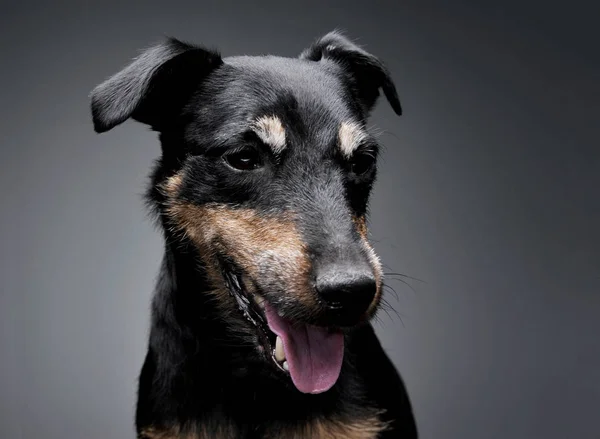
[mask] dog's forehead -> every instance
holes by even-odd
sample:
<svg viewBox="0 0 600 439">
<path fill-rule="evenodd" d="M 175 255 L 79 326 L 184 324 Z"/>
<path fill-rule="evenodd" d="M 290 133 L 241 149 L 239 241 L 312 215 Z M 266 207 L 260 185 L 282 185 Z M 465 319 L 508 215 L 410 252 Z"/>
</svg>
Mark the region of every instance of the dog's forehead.
<svg viewBox="0 0 600 439">
<path fill-rule="evenodd" d="M 212 76 L 204 88 L 204 96 L 195 103 L 196 131 L 209 132 L 222 139 L 232 137 L 250 128 L 266 129 L 271 137 L 283 130 L 289 135 L 324 138 L 336 136 L 344 123 L 356 122 L 359 118 L 344 82 L 341 69 L 334 64 L 320 63 L 298 59 L 269 56 L 252 57 L 251 56 L 224 58 L 224 66 Z"/>
<path fill-rule="evenodd" d="M 342 98 L 344 88 L 341 81 L 342 70 L 334 63 L 322 63 L 294 58 L 288 58 L 272 56 L 241 56 L 224 59 L 225 64 L 233 67 L 238 85 L 242 87 L 260 87 L 266 99 L 277 93 L 292 93 L 299 100 L 299 104 L 311 104 L 320 103 L 333 107 L 338 103 L 343 111 L 346 106 Z"/>
</svg>

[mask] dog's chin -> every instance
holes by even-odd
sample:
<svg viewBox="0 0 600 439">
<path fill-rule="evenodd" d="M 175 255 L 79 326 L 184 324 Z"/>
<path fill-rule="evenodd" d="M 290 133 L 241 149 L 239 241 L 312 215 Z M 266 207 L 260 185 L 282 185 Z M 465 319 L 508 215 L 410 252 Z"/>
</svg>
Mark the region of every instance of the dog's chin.
<svg viewBox="0 0 600 439">
<path fill-rule="evenodd" d="M 353 329 L 369 321 L 374 310 L 349 324 L 340 324 L 335 318 L 328 320 L 326 314 L 315 317 L 309 313 L 299 305 L 295 307 L 287 304 L 278 304 L 266 298 L 267 294 L 262 294 L 254 286 L 249 289 L 250 279 L 242 274 L 226 265 L 222 272 L 230 294 L 251 329 L 256 335 L 258 351 L 270 368 L 270 372 L 303 393 L 316 394 L 326 392 L 335 385 L 340 375 L 344 351 L 345 335 Z M 292 320 L 290 315 L 296 315 Z"/>
</svg>

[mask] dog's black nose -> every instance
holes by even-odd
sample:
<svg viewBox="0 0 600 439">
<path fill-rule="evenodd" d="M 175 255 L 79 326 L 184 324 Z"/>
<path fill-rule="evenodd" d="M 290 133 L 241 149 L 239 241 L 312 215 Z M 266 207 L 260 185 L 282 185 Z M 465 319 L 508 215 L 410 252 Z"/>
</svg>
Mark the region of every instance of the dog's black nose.
<svg viewBox="0 0 600 439">
<path fill-rule="evenodd" d="M 329 309 L 348 320 L 357 319 L 365 313 L 374 299 L 377 289 L 377 284 L 374 275 L 371 270 L 334 265 L 323 268 L 317 271 L 316 280 L 316 289 L 320 297 Z"/>
</svg>

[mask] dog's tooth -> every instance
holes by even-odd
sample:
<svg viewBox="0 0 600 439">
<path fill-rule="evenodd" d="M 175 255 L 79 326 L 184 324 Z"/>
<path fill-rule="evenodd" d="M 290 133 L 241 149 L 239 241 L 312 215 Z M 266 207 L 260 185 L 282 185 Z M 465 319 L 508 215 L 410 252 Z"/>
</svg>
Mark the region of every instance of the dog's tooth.
<svg viewBox="0 0 600 439">
<path fill-rule="evenodd" d="M 287 361 L 284 361 L 282 365 L 285 370 L 288 371 L 289 371 L 289 366 Z"/>
<path fill-rule="evenodd" d="M 285 354 L 283 347 L 283 343 L 281 337 L 277 336 L 275 346 L 275 357 L 278 362 L 282 362 L 286 359 Z"/>
<path fill-rule="evenodd" d="M 261 296 L 255 295 L 254 294 L 253 298 L 255 302 L 261 309 L 264 308 L 264 300 Z"/>
</svg>

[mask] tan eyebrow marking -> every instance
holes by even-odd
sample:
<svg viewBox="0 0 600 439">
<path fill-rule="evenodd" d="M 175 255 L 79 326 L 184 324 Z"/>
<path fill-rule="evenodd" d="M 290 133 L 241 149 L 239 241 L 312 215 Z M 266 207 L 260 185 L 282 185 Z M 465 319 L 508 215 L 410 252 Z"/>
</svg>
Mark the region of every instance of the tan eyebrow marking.
<svg viewBox="0 0 600 439">
<path fill-rule="evenodd" d="M 352 154 L 368 136 L 366 132 L 357 122 L 343 122 L 340 126 L 338 134 L 339 140 L 339 146 L 343 155 L 348 158 L 352 155 Z"/>
<path fill-rule="evenodd" d="M 252 125 L 252 129 L 264 143 L 271 147 L 274 153 L 280 153 L 286 147 L 286 135 L 285 130 L 281 121 L 277 116 L 262 116 L 255 121 Z"/>
</svg>

